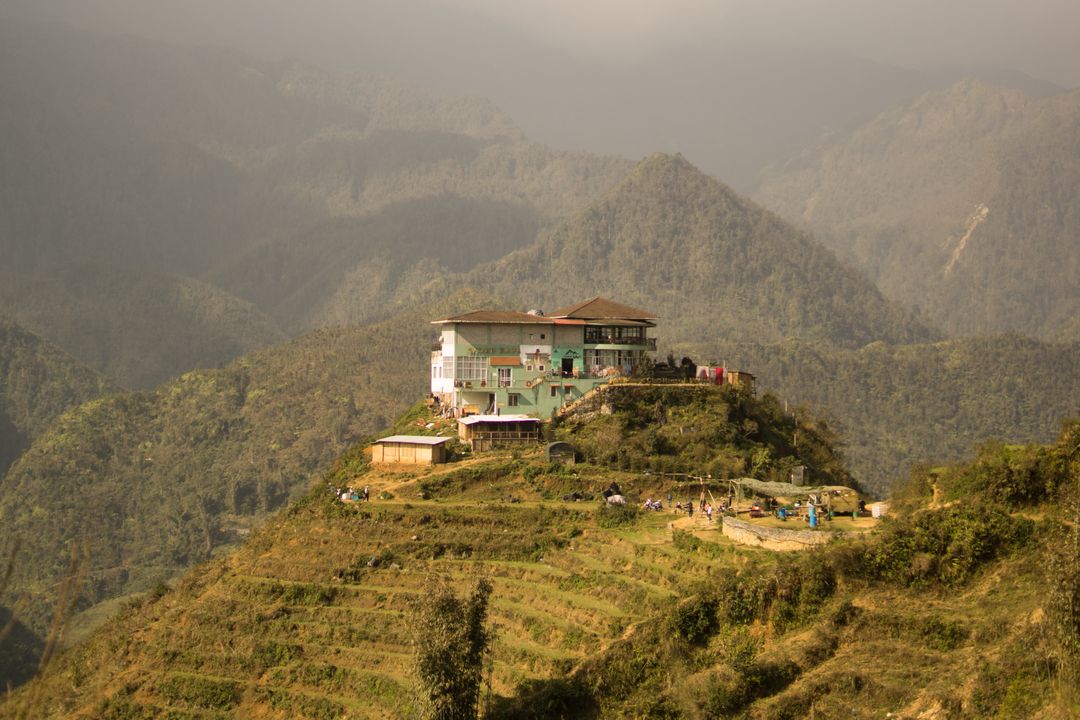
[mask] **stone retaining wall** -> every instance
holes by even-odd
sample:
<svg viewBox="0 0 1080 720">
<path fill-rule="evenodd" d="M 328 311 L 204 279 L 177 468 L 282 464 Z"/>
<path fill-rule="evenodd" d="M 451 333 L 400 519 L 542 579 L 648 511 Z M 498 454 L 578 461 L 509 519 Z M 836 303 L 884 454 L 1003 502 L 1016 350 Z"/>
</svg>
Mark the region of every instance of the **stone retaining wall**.
<svg viewBox="0 0 1080 720">
<path fill-rule="evenodd" d="M 830 531 L 791 530 L 759 526 L 742 520 L 725 516 L 723 520 L 723 534 L 737 543 L 760 547 L 775 551 L 795 551 L 808 549 L 828 542 L 834 537 L 834 533 Z"/>
</svg>

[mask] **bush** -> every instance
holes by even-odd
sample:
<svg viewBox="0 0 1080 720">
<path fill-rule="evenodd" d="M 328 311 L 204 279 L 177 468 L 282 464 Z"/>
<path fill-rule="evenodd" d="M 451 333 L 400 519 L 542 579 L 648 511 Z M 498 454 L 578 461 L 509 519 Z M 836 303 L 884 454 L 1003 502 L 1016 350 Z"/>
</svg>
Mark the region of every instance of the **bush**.
<svg viewBox="0 0 1080 720">
<path fill-rule="evenodd" d="M 717 602 L 715 598 L 707 596 L 698 596 L 678 605 L 668 620 L 668 628 L 670 633 L 677 638 L 693 644 L 705 644 L 717 625 Z"/>
<path fill-rule="evenodd" d="M 640 509 L 633 505 L 612 505 L 605 502 L 601 507 L 597 513 L 597 522 L 600 527 L 608 529 L 615 529 L 632 525 L 637 522 L 641 513 Z"/>
<path fill-rule="evenodd" d="M 302 645 L 284 644 L 273 641 L 267 641 L 256 646 L 251 655 L 251 661 L 257 667 L 263 670 L 284 665 L 297 658 L 303 654 Z"/>
<path fill-rule="evenodd" d="M 997 509 L 972 505 L 965 505 L 918 513 L 914 517 L 890 523 L 873 544 L 845 552 L 840 565 L 847 570 L 858 569 L 870 579 L 908 586 L 918 586 L 939 583 L 946 586 L 957 586 L 971 578 L 982 564 L 1023 546 L 1034 532 L 1034 522 L 1020 518 L 1014 518 Z M 850 556 L 861 552 L 861 557 Z"/>
<path fill-rule="evenodd" d="M 237 702 L 239 691 L 239 683 L 229 680 L 219 680 L 197 676 L 181 675 L 172 675 L 162 682 L 158 689 L 161 695 L 171 701 L 178 701 L 200 708 L 222 710 L 229 709 Z"/>
</svg>

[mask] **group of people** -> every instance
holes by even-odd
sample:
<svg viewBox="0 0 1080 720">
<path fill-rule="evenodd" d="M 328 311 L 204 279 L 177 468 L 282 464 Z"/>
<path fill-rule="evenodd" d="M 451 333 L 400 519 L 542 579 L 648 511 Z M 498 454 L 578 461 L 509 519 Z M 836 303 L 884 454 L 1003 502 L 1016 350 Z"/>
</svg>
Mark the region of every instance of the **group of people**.
<svg viewBox="0 0 1080 720">
<path fill-rule="evenodd" d="M 365 486 L 361 491 L 357 491 L 351 488 L 342 488 L 338 487 L 333 489 L 334 497 L 344 502 L 369 502 L 370 498 L 369 487 Z"/>
<path fill-rule="evenodd" d="M 699 502 L 698 507 L 701 514 L 705 515 L 708 523 L 712 523 L 715 510 L 711 503 L 702 498 Z M 675 502 L 673 506 L 673 512 L 686 512 L 689 517 L 693 517 L 695 504 L 691 499 L 686 502 Z M 726 509 L 726 505 L 721 505 L 718 510 L 721 515 Z M 671 501 L 671 497 L 669 494 L 669 504 Z"/>
</svg>

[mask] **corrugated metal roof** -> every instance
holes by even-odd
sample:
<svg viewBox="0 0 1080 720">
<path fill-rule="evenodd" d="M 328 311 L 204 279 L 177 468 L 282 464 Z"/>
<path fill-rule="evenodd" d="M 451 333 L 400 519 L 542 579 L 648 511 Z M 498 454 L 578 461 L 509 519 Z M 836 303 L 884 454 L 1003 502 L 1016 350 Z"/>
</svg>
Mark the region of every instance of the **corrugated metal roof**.
<svg viewBox="0 0 1080 720">
<path fill-rule="evenodd" d="M 533 422 L 538 423 L 541 421 L 537 418 L 525 415 L 474 415 L 459 419 L 459 424 L 470 425 L 482 422 L 502 423 L 517 422 Z"/>
<path fill-rule="evenodd" d="M 548 317 L 555 318 L 592 319 L 617 319 L 654 320 L 658 317 L 651 312 L 638 309 L 600 297 L 597 297 L 548 313 Z"/>
<path fill-rule="evenodd" d="M 438 445 L 446 442 L 451 438 L 445 437 L 396 435 L 376 440 L 372 444 L 385 443 L 395 443 L 425 445 Z"/>
</svg>

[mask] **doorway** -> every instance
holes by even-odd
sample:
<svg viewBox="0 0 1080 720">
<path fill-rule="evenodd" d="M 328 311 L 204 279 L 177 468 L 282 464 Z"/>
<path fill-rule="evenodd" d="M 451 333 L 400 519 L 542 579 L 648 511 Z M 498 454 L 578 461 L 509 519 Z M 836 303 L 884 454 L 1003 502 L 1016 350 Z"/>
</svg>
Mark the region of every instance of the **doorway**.
<svg viewBox="0 0 1080 720">
<path fill-rule="evenodd" d="M 572 377 L 573 375 L 574 362 L 572 358 L 562 358 L 561 363 L 562 377 Z"/>
</svg>

